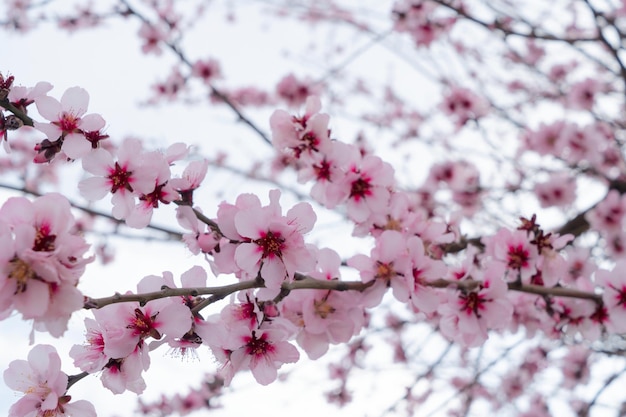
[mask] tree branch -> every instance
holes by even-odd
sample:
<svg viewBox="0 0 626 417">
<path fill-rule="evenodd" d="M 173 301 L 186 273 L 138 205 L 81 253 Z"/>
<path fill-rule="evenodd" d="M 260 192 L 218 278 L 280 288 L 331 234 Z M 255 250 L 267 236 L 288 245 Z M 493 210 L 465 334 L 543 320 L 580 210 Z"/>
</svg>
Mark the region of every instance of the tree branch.
<svg viewBox="0 0 626 417">
<path fill-rule="evenodd" d="M 202 308 L 227 296 L 233 293 L 249 289 L 266 287 L 262 279 L 256 279 L 218 287 L 169 288 L 165 287 L 158 291 L 140 294 L 123 294 L 117 293 L 110 297 L 98 298 L 86 297 L 83 309 L 99 309 L 107 305 L 125 302 L 137 302 L 142 306 L 150 301 L 163 298 L 182 296 L 190 296 L 195 297 L 205 295 L 212 295 L 206 300 L 211 300 L 211 302 L 202 306 Z M 373 282 L 365 283 L 357 281 L 320 280 L 309 277 L 306 277 L 290 282 L 283 283 L 282 288 L 286 291 L 301 289 L 321 289 L 339 291 L 363 291 L 374 283 Z"/>
<path fill-rule="evenodd" d="M 18 118 L 26 125 L 32 127 L 34 126 L 34 122 L 32 118 L 31 118 L 24 112 L 9 102 L 8 98 L 3 98 L 5 99 L 0 100 L 0 106 L 10 112 Z"/>
</svg>

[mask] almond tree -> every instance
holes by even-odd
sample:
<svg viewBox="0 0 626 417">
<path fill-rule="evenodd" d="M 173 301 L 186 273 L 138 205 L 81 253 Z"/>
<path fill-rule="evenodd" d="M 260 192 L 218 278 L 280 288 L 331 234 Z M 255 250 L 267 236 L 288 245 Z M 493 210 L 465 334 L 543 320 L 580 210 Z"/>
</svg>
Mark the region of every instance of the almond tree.
<svg viewBox="0 0 626 417">
<path fill-rule="evenodd" d="M 0 78 L 1 188 L 5 191 L 0 206 L 0 318 L 30 325 L 30 354 L 11 351 L 4 384 L 25 394 L 7 409 L 10 416 L 78 416 L 111 413 L 88 402 L 97 400 L 96 389 L 140 394 L 136 414 L 163 416 L 217 408 L 241 394 L 236 381 L 251 378 L 260 385 L 283 384 L 284 389 L 301 383 L 307 359 L 328 366 L 327 380 L 300 388 L 348 410 L 359 404 L 373 415 L 443 415 L 588 416 L 621 415 L 626 399 L 619 390 L 626 368 L 624 357 L 626 168 L 624 149 L 626 4 L 608 0 L 568 0 L 549 2 L 456 0 L 342 1 L 235 1 L 114 0 L 67 5 L 59 1 L 9 1 L 0 10 L 0 24 L 6 37 L 34 36 L 51 28 L 71 34 L 64 45 L 54 45 L 55 63 L 70 70 L 81 65 L 81 52 L 68 46 L 83 36 L 103 36 L 101 45 L 88 40 L 86 53 L 100 53 L 121 29 L 135 34 L 116 49 L 120 56 L 88 61 L 93 71 L 78 71 L 86 80 L 125 67 L 124 81 L 143 89 L 142 105 L 121 121 L 93 109 L 107 101 L 121 107 L 132 98 L 112 76 L 102 97 L 71 80 L 67 88 L 56 88 L 44 65 L 33 83 L 22 80 L 19 53 L 5 58 Z M 150 374 L 166 350 L 182 358 L 194 358 L 207 375 L 200 384 L 181 371 L 174 379 L 178 392 L 149 397 Z M 124 276 L 98 284 L 108 295 L 96 295 L 93 277 L 125 258 Z M 173 134 L 158 145 L 136 120 L 148 111 L 158 115 L 148 125 Z M 266 66 L 276 48 L 291 54 L 287 65 Z M 166 271 L 154 271 L 155 245 L 166 249 Z M 142 241 L 143 249 L 127 254 L 119 238 Z M 27 53 L 46 56 L 44 39 L 37 39 Z M 390 383 L 380 369 L 396 369 L 401 377 Z M 123 57 L 126 49 L 137 51 L 135 63 Z M 248 399 L 249 411 L 259 412 L 256 400 Z M 274 403 L 272 413 L 292 413 Z M 278 35 L 265 38 L 259 26 Z M 154 69 L 160 78 L 145 83 Z M 386 395 L 361 395 L 369 390 Z"/>
</svg>

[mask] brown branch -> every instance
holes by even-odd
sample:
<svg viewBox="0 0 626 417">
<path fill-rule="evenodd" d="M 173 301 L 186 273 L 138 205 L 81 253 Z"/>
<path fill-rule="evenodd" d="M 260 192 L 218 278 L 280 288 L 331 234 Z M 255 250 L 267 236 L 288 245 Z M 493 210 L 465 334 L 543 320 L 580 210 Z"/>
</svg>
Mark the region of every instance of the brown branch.
<svg viewBox="0 0 626 417">
<path fill-rule="evenodd" d="M 195 208 L 191 208 L 196 216 L 196 218 L 202 222 L 210 227 L 213 232 L 218 233 L 218 234 L 223 236 L 223 234 L 219 228 L 218 224 L 217 223 L 206 216 L 201 212 Z"/>
<path fill-rule="evenodd" d="M 68 389 L 77 382 L 89 375 L 89 373 L 85 371 L 75 375 L 69 375 L 68 378 L 68 382 L 66 388 L 66 390 L 70 390 Z"/>
<path fill-rule="evenodd" d="M 547 287 L 531 284 L 520 284 L 516 282 L 512 282 L 507 284 L 509 290 L 545 296 L 550 296 L 574 298 L 591 300 L 598 303 L 602 303 L 602 295 L 590 292 L 581 291 L 576 289 L 563 287 Z M 427 284 L 429 286 L 436 288 L 458 288 L 464 290 L 471 291 L 483 283 L 480 281 L 474 280 L 454 281 L 442 279 L 438 279 Z"/>
<path fill-rule="evenodd" d="M 18 118 L 26 125 L 32 127 L 34 126 L 34 122 L 32 118 L 31 118 L 24 112 L 18 108 L 11 104 L 8 98 L 3 98 L 5 99 L 0 100 L 0 106 L 10 112 Z"/>
<path fill-rule="evenodd" d="M 218 287 L 169 288 L 165 287 L 158 291 L 140 294 L 123 294 L 117 293 L 110 297 L 98 298 L 94 298 L 86 297 L 83 309 L 99 309 L 107 305 L 125 302 L 139 302 L 142 306 L 150 301 L 163 298 L 181 296 L 190 296 L 195 297 L 205 295 L 212 295 L 207 300 L 211 301 L 203 305 L 203 307 L 236 292 L 256 288 L 263 288 L 264 284 L 262 279 L 258 278 L 256 279 Z M 320 280 L 309 277 L 305 277 L 294 281 L 283 283 L 282 288 L 286 291 L 301 289 L 322 289 L 338 291 L 362 291 L 371 286 L 374 282 L 366 283 L 355 281 Z"/>
<path fill-rule="evenodd" d="M 245 281 L 234 284 L 217 287 L 171 288 L 165 287 L 158 291 L 140 294 L 123 294 L 117 293 L 110 297 L 98 298 L 93 298 L 87 297 L 84 304 L 84 309 L 99 309 L 107 305 L 125 302 L 138 302 L 142 306 L 150 301 L 163 298 L 179 296 L 193 296 L 210 295 L 225 296 L 238 291 L 254 288 L 259 288 L 259 281 L 253 280 L 251 281 Z"/>
<path fill-rule="evenodd" d="M 124 302 L 139 302 L 142 306 L 150 301 L 163 298 L 181 296 L 190 296 L 195 297 L 205 295 L 211 295 L 202 306 L 196 312 L 207 306 L 233 293 L 244 290 L 265 287 L 262 277 L 256 279 L 218 287 L 169 288 L 165 287 L 158 291 L 140 294 L 123 294 L 117 293 L 110 297 L 98 298 L 86 297 L 83 309 L 99 309 L 107 305 Z M 337 291 L 358 291 L 362 292 L 374 284 L 375 279 L 366 283 L 358 281 L 321 280 L 296 273 L 294 281 L 282 283 L 281 290 L 287 294 L 293 290 L 308 289 L 315 289 Z M 602 298 L 600 294 L 591 293 L 564 287 L 546 287 L 529 284 L 508 283 L 509 290 L 540 295 L 566 297 L 592 300 L 596 302 L 601 302 Z M 467 290 L 473 290 L 480 285 L 481 281 L 472 280 L 456 281 L 439 279 L 426 285 L 436 288 L 457 288 Z"/>
</svg>

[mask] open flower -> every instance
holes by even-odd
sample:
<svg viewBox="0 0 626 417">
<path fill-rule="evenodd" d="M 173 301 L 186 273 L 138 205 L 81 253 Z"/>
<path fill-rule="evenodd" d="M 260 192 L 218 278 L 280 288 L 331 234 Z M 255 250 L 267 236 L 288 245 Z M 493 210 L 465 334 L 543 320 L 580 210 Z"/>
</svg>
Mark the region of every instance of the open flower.
<svg viewBox="0 0 626 417">
<path fill-rule="evenodd" d="M 240 196 L 234 205 L 223 203 L 218 212 L 218 222 L 220 229 L 227 238 L 239 241 L 234 252 L 234 261 L 241 271 L 255 278 L 259 273 L 265 282 L 265 286 L 270 290 L 278 290 L 284 281 L 292 279 L 296 271 L 307 272 L 315 267 L 315 259 L 305 244 L 303 234 L 311 230 L 317 217 L 309 203 L 300 203 L 292 207 L 284 217 L 279 203 L 280 191 L 273 189 L 270 193 L 270 204 L 262 207 L 260 201 L 255 195 Z"/>
<path fill-rule="evenodd" d="M 88 417 L 96 416 L 94 406 L 86 401 L 82 400 L 69 404 L 70 397 L 65 394 L 68 381 L 67 375 L 61 371 L 61 360 L 54 347 L 47 345 L 37 345 L 28 353 L 28 360 L 16 360 L 10 363 L 8 369 L 4 371 L 4 382 L 11 388 L 26 394 L 9 409 L 9 417 L 40 416 L 50 417 L 63 416 Z"/>
<path fill-rule="evenodd" d="M 105 125 L 104 119 L 98 114 L 85 114 L 89 103 L 89 94 L 81 87 L 72 87 L 65 91 L 60 102 L 52 97 L 44 95 L 36 98 L 35 102 L 39 113 L 50 123 L 34 123 L 35 128 L 46 134 L 48 140 L 39 144 L 37 150 L 44 153 L 42 160 L 50 160 L 56 152 L 49 152 L 53 149 L 57 151 L 62 150 L 71 158 L 79 158 L 88 153 L 90 149 L 97 147 L 97 142 L 109 136 L 98 133 Z"/>
</svg>

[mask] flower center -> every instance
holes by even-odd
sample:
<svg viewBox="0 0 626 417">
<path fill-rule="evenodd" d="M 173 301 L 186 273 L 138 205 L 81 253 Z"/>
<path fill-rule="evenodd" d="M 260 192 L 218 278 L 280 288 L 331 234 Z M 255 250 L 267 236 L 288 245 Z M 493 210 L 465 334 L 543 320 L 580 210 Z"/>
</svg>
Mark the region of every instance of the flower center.
<svg viewBox="0 0 626 417">
<path fill-rule="evenodd" d="M 522 247 L 524 246 L 520 244 L 514 247 L 509 245 L 508 258 L 508 266 L 513 269 L 520 269 L 528 265 L 529 254 L 527 250 Z"/>
<path fill-rule="evenodd" d="M 331 171 L 330 173 L 331 166 L 329 162 L 325 160 L 324 160 L 317 165 L 313 165 L 313 168 L 315 172 L 316 176 L 318 180 L 330 180 Z"/>
<path fill-rule="evenodd" d="M 357 180 L 353 181 L 351 185 L 350 198 L 354 197 L 357 201 L 359 198 L 363 198 L 370 194 L 370 190 L 371 186 L 370 181 L 361 177 Z"/>
<path fill-rule="evenodd" d="M 25 292 L 27 288 L 27 284 L 29 280 L 37 277 L 37 275 L 30 265 L 24 261 L 16 257 L 14 257 L 10 262 L 10 269 L 8 275 L 9 278 L 13 278 L 17 280 L 16 289 L 13 295 Z"/>
<path fill-rule="evenodd" d="M 162 191 L 166 183 L 156 186 L 154 191 L 149 194 L 142 195 L 139 199 L 145 202 L 154 208 L 158 208 L 160 202 L 167 204 L 169 203 L 165 199 L 166 193 Z"/>
<path fill-rule="evenodd" d="M 249 338 L 245 346 L 247 354 L 255 356 L 260 356 L 272 351 L 273 347 L 271 344 L 266 341 L 267 336 L 264 334 L 259 338 L 256 337 L 255 331 L 252 331 L 252 337 Z"/>
<path fill-rule="evenodd" d="M 64 112 L 60 119 L 57 123 L 62 132 L 63 136 L 67 134 L 72 133 L 77 129 L 78 125 L 79 118 L 74 115 L 70 113 Z"/>
<path fill-rule="evenodd" d="M 130 329 L 134 329 L 134 336 L 138 335 L 142 338 L 152 337 L 156 339 L 160 339 L 161 335 L 158 331 L 154 326 L 154 320 L 158 314 L 158 312 L 152 316 L 146 316 L 143 311 L 138 308 L 134 309 L 135 315 L 131 320 L 131 323 L 126 327 Z"/>
<path fill-rule="evenodd" d="M 263 249 L 263 258 L 274 256 L 281 257 L 282 253 L 283 245 L 286 240 L 281 237 L 280 233 L 276 233 L 269 231 L 258 239 L 252 241 Z"/>
<path fill-rule="evenodd" d="M 376 278 L 382 279 L 388 282 L 396 275 L 397 275 L 393 267 L 393 263 L 383 263 L 377 260 L 376 265 Z"/>
<path fill-rule="evenodd" d="M 318 300 L 314 301 L 314 308 L 317 315 L 323 319 L 326 319 L 329 315 L 333 314 L 336 310 L 333 306 L 328 303 L 326 299 L 321 299 L 323 300 Z"/>
<path fill-rule="evenodd" d="M 111 193 L 117 192 L 120 188 L 124 188 L 132 192 L 133 190 L 129 182 L 132 172 L 127 171 L 125 167 L 121 167 L 116 161 L 115 165 L 114 170 L 108 177 L 112 182 Z"/>
<path fill-rule="evenodd" d="M 461 300 L 462 310 L 464 310 L 467 315 L 474 313 L 476 316 L 480 317 L 480 314 L 478 312 L 481 308 L 484 301 L 480 295 L 475 292 L 470 292 L 469 294 L 461 296 Z"/>
<path fill-rule="evenodd" d="M 319 145 L 319 140 L 316 135 L 312 132 L 307 132 L 302 136 L 301 141 L 302 143 L 295 148 L 294 147 L 295 158 L 300 158 L 301 154 L 306 151 L 310 151 L 317 152 L 318 150 L 317 146 Z"/>
<path fill-rule="evenodd" d="M 47 252 L 54 251 L 55 247 L 55 243 L 56 235 L 50 233 L 49 227 L 45 226 L 41 226 L 36 233 L 34 244 L 32 249 L 35 251 L 40 251 Z"/>
</svg>

